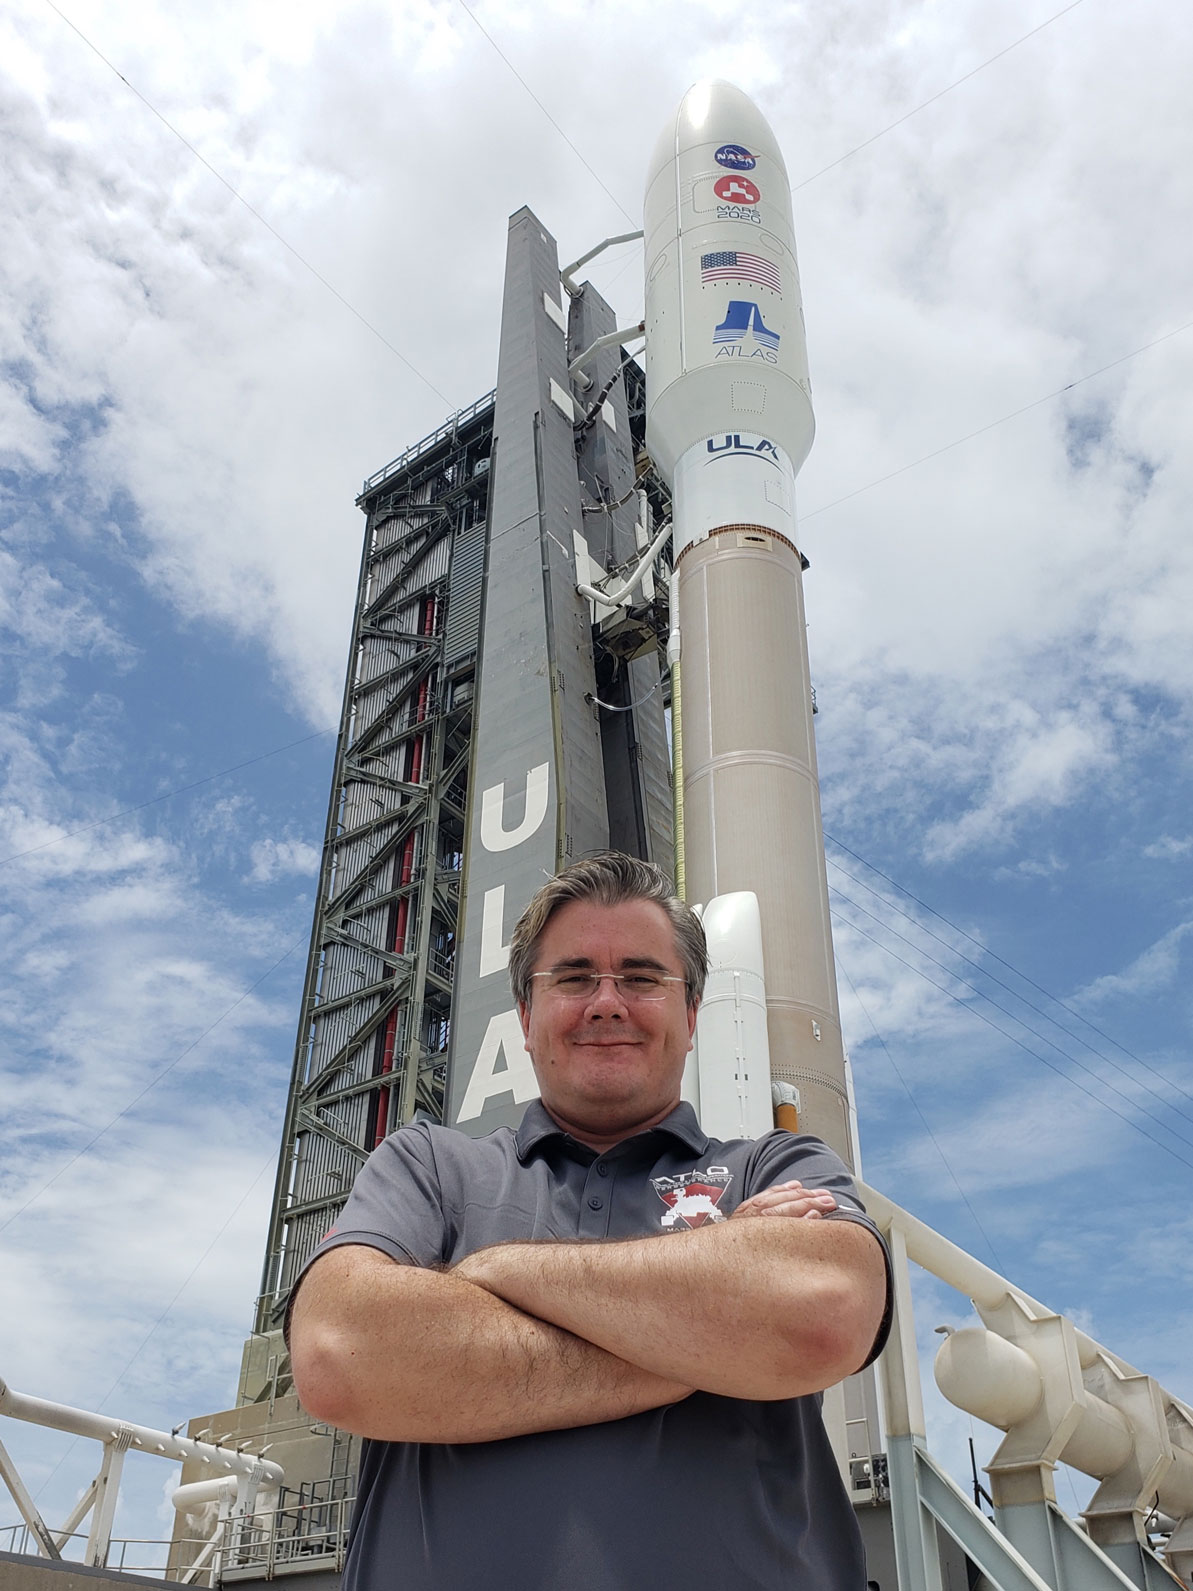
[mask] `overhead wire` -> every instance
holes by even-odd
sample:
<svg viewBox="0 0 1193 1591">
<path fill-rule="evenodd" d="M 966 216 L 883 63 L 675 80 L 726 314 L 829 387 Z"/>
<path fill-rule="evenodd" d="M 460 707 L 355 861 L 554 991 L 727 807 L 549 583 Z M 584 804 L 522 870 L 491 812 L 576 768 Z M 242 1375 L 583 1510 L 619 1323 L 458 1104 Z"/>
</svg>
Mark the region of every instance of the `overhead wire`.
<svg viewBox="0 0 1193 1591">
<path fill-rule="evenodd" d="M 280 242 L 338 298 L 359 319 L 392 348 L 385 338 L 338 292 L 331 283 L 327 282 L 313 266 L 273 227 L 271 223 L 252 206 L 235 188 L 185 137 L 144 94 L 122 74 L 115 65 L 93 42 L 78 26 L 53 0 L 46 0 L 47 5 L 66 23 L 98 58 L 124 82 L 127 87 L 139 98 L 154 115 L 217 179 L 227 190 L 267 228 Z M 856 489 L 852 492 L 810 511 L 802 516 L 804 520 L 833 508 L 857 495 L 889 480 L 923 463 L 927 462 L 945 452 L 992 429 L 1029 410 L 1042 404 L 1107 371 L 1189 328 L 1193 322 L 1188 322 L 1183 325 L 1163 334 L 1151 342 L 1140 347 L 1102 367 L 1098 370 L 1090 373 L 1040 398 L 1034 400 L 1029 404 L 1021 407 L 981 428 L 953 441 L 934 451 L 876 480 Z M 835 160 L 818 172 L 800 182 L 796 186 L 801 188 L 841 163 L 864 148 L 869 146 L 883 136 L 950 92 L 975 76 L 987 67 L 1002 58 L 1023 43 L 1081 4 L 1083 0 L 1072 0 L 1069 4 L 1005 47 L 935 94 L 923 101 L 890 124 Z M 593 178 L 628 220 L 633 220 L 617 198 L 607 186 L 579 149 L 555 119 L 508 57 L 465 0 L 460 0 L 460 4 L 475 25 L 546 118 L 558 134 L 565 141 Z M 194 788 L 227 772 L 236 771 L 237 768 L 247 766 L 262 758 L 253 758 L 228 770 L 223 770 L 200 781 L 195 781 L 192 785 L 179 787 L 178 789 L 131 808 L 126 809 L 107 818 L 96 820 L 91 824 L 44 842 L 35 847 L 30 847 L 20 852 L 14 853 L 8 857 L 0 858 L 0 866 L 4 865 L 23 856 L 28 855 L 64 840 L 122 817 L 162 800 L 168 799 L 170 795 Z M 417 374 L 421 375 L 399 350 L 394 347 L 393 351 Z M 1055 1024 L 1080 1042 L 1084 1042 L 1061 1024 Z M 445 395 L 435 388 L 433 383 L 428 383 L 444 401 L 448 401 Z M 1118 1042 L 1102 1034 L 1119 1048 L 1124 1048 Z M 1107 1057 L 1099 1056 L 1102 1060 L 1107 1060 L 1108 1064 L 1115 1065 Z M 1055 1020 L 1040 1011 L 1038 1014 L 1044 1015 L 1046 1020 Z M 1016 998 L 1022 998 L 1009 989 L 1007 990 Z M 264 753 L 262 757 L 276 754 L 276 752 Z M 303 744 L 302 740 L 289 744 L 294 745 Z M 1039 1010 L 1028 1002 L 1024 1001 L 1032 1009 Z M 1094 1031 L 1099 1031 L 1093 1024 L 1089 1024 Z M 330 731 L 322 731 L 318 734 L 328 733 Z M 1087 1046 L 1092 1050 L 1093 1046 Z M 309 739 L 314 737 L 304 737 Z"/>
<path fill-rule="evenodd" d="M 959 998 L 950 990 L 877 939 L 858 924 L 842 919 L 843 923 L 875 945 L 894 960 L 922 978 L 957 1003 L 974 1017 L 998 1032 L 1096 1103 L 1107 1109 L 1106 1102 L 1053 1062 L 1033 1049 L 1018 1036 L 997 1023 L 976 1006 Z M 1173 1158 L 1193 1170 L 1193 1160 L 1188 1159 L 1157 1138 L 1131 1116 L 1120 1116 L 1121 1120 Z"/>
<path fill-rule="evenodd" d="M 309 938 L 305 931 L 274 963 L 251 984 L 204 1030 L 164 1067 L 130 1100 L 46 1181 L 0 1224 L 0 1232 L 5 1231 L 122 1120 L 167 1076 L 280 967 Z"/>
<path fill-rule="evenodd" d="M 184 785 L 178 786 L 159 795 L 51 838 L 36 845 L 20 850 L 0 859 L 0 866 L 34 854 L 168 800 L 175 796 L 198 788 L 213 781 L 330 734 L 336 733 L 336 729 L 323 729 L 257 755 Z"/>
<path fill-rule="evenodd" d="M 834 869 L 882 902 L 885 907 L 916 927 L 918 931 L 926 935 L 945 948 L 951 954 L 989 980 L 1031 1011 L 1053 1025 L 1113 1069 L 1137 1086 L 1144 1089 L 1166 1108 L 1173 1110 L 1193 1125 L 1193 1116 L 1176 1105 L 1166 1096 L 1110 1057 L 1105 1055 L 1087 1040 L 1021 994 L 1004 981 L 986 969 L 978 962 L 965 954 L 909 913 L 905 911 L 880 892 L 843 868 L 840 863 L 828 856 L 827 861 Z M 1046 1037 L 1033 1029 L 1029 1029 L 1046 1042 L 1052 1043 Z M 866 914 L 881 922 L 880 918 L 871 913 Z M 909 944 L 914 943 L 909 940 L 904 940 Z M 1016 1020 L 1023 1020 L 1016 1015 Z M 1015 1015 L 1012 1011 L 1007 1015 Z M 1185 1092 L 1178 1088 L 1177 1092 Z M 866 911 L 864 907 L 857 908 Z M 1162 1077 L 1162 1073 L 1155 1074 Z"/>
<path fill-rule="evenodd" d="M 982 953 L 1002 966 L 1081 1022 L 1133 1061 L 1187 1099 L 1193 1100 L 1193 1095 L 1086 1017 L 1078 1010 L 1044 987 L 974 936 L 927 903 L 863 856 L 826 831 L 824 838 L 867 868 L 908 899 L 979 949 Z"/>
<path fill-rule="evenodd" d="M 1005 1267 L 993 1242 L 977 1214 L 951 1163 L 878 1028 L 841 957 L 838 949 L 835 954 L 836 965 L 840 968 L 859 1008 L 865 1016 L 894 1073 L 938 1154 L 961 1199 L 967 1208 L 999 1271 L 1004 1271 Z"/>
<path fill-rule="evenodd" d="M 941 99 L 1032 38 L 1081 4 L 1084 0 L 1070 0 L 1069 4 L 967 72 L 878 131 L 815 172 L 790 186 L 793 194 L 817 180 L 876 142 L 886 135 Z M 633 261 L 632 255 L 609 280 L 610 286 L 619 278 Z M 515 72 L 521 82 L 550 120 L 549 114 L 521 77 Z M 579 156 L 590 172 L 599 183 L 601 180 L 585 160 Z M 502 56 L 510 70 L 515 70 L 506 57 Z M 459 0 L 465 9 L 469 9 L 464 0 Z M 619 205 L 623 214 L 629 219 L 627 212 Z M 485 36 L 493 43 L 491 36 L 486 32 Z M 557 124 L 553 122 L 557 129 L 566 138 Z M 473 21 L 477 20 L 473 15 Z"/>
<path fill-rule="evenodd" d="M 839 497 L 800 515 L 801 521 L 807 521 L 948 452 L 1080 386 L 1179 335 L 1193 327 L 1193 320 L 1189 320 L 1106 364 L 970 432 Z"/>
<path fill-rule="evenodd" d="M 1193 1141 L 1118 1088 L 1111 1082 L 1035 1028 L 1015 1012 L 1007 1009 L 991 996 L 925 950 L 832 885 L 829 893 L 869 918 L 881 928 L 927 960 L 1030 1033 L 1032 1037 L 1043 1043 L 1115 1094 L 1126 1103 L 1172 1134 L 1180 1142 L 1193 1149 Z"/>
<path fill-rule="evenodd" d="M 1069 4 L 960 77 L 814 173 L 791 186 L 792 193 L 799 191 L 874 143 L 959 87 L 1076 8 L 1084 0 L 1070 0 Z"/>
<path fill-rule="evenodd" d="M 638 224 L 604 182 L 576 145 L 559 124 L 481 22 L 466 0 L 458 0 L 461 6 L 509 70 L 521 85 L 551 125 L 577 157 L 585 168 L 632 227 Z"/>
<path fill-rule="evenodd" d="M 159 1315 L 98 1403 L 96 1412 L 103 1413 L 103 1405 L 110 1399 L 193 1280 L 247 1201 L 265 1173 L 276 1164 L 276 1156 L 271 1154 L 215 1234 L 186 1277 Z M 41 1499 L 77 1445 L 84 1438 L 75 1436 L 37 1491 L 35 1500 Z"/>
<path fill-rule="evenodd" d="M 408 370 L 450 407 L 451 401 L 428 376 L 424 373 L 370 321 L 258 210 L 231 183 L 133 83 L 115 65 L 53 0 L 45 0 L 46 4 L 125 85 L 167 129 L 268 232 L 368 330 L 402 362 Z"/>
<path fill-rule="evenodd" d="M 44 1 L 144 105 L 297 260 L 446 404 L 451 401 L 270 223 L 118 68 L 53 0 Z M 1093 372 L 1002 417 L 828 503 L 802 514 L 805 521 L 991 430 L 1157 345 L 1193 325 L 1190 321 Z M 877 133 L 797 185 L 803 187 L 979 73 L 1084 1 L 1072 0 L 1070 4 Z M 565 143 L 630 224 L 635 221 L 503 51 L 465 0 L 459 0 L 459 4 Z"/>
</svg>

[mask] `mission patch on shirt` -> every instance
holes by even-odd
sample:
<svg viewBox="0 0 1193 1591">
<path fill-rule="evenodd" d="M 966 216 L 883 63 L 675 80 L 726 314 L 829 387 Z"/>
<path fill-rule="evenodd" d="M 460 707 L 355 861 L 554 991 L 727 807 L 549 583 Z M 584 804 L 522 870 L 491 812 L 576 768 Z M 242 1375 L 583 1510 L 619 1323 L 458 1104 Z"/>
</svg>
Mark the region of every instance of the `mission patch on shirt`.
<svg viewBox="0 0 1193 1591">
<path fill-rule="evenodd" d="M 865 1577 L 859 1532 L 820 1418 L 818 1396 L 758 1403 L 697 1392 L 678 1404 L 595 1425 L 472 1444 L 365 1443 L 344 1591 L 470 1591 L 481 1585 L 526 1591 L 691 1591 L 703 1585 L 771 1591 L 864 1591 Z M 685 1103 L 657 1126 L 600 1154 L 563 1133 L 536 1100 L 516 1132 L 504 1127 L 478 1140 L 449 1129 L 416 1123 L 389 1136 L 361 1169 L 340 1219 L 308 1263 L 342 1244 L 365 1244 L 420 1268 L 454 1264 L 481 1247 L 515 1239 L 599 1240 L 673 1234 L 722 1221 L 750 1196 L 791 1179 L 834 1193 L 839 1208 L 826 1217 L 863 1223 L 882 1244 L 840 1159 L 817 1139 L 775 1131 L 757 1140 L 710 1141 Z M 888 1303 L 870 1359 L 882 1349 L 890 1320 L 890 1271 L 888 1258 Z"/>
</svg>

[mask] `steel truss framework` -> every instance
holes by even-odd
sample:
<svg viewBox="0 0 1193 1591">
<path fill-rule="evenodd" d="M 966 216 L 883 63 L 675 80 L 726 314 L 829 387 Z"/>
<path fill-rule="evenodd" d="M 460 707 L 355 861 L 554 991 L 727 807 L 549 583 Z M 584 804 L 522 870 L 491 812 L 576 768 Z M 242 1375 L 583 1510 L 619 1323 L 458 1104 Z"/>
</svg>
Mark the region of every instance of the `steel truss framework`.
<svg viewBox="0 0 1193 1591">
<path fill-rule="evenodd" d="M 420 1113 L 442 1120 L 472 721 L 473 678 L 479 629 L 494 398 L 490 393 L 367 482 L 358 504 L 368 515 L 351 648 L 305 985 L 255 1330 L 274 1330 L 302 1265 L 339 1212 L 361 1164 L 389 1131 Z"/>
</svg>

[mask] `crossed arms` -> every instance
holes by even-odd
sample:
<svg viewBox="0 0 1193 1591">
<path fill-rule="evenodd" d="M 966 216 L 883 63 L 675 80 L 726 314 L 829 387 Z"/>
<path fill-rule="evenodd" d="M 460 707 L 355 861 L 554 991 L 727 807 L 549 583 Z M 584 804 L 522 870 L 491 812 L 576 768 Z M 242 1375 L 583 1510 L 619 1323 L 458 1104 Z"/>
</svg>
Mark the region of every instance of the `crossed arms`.
<svg viewBox="0 0 1193 1591">
<path fill-rule="evenodd" d="M 787 1398 L 823 1389 L 860 1367 L 870 1351 L 882 1316 L 886 1283 L 883 1256 L 872 1234 L 857 1223 L 817 1219 L 834 1202 L 795 1183 L 766 1191 L 741 1205 L 729 1221 L 688 1233 L 617 1242 L 512 1242 L 480 1250 L 446 1272 L 398 1264 L 376 1249 L 346 1244 L 319 1258 L 304 1280 L 294 1305 L 289 1339 L 296 1386 L 309 1413 L 362 1436 L 395 1441 L 476 1442 L 607 1421 L 679 1401 L 695 1389 L 752 1400 Z"/>
</svg>

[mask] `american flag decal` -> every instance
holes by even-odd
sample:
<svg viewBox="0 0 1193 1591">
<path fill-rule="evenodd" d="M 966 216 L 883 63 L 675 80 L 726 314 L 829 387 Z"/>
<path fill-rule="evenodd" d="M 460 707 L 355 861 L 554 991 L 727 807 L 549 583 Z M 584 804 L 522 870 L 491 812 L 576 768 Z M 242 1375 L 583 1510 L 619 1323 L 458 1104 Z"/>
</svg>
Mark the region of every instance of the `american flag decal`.
<svg viewBox="0 0 1193 1591">
<path fill-rule="evenodd" d="M 754 254 L 737 251 L 723 251 L 701 255 L 701 279 L 704 284 L 725 281 L 744 281 L 756 284 L 777 292 L 781 292 L 781 280 L 778 267 L 774 262 Z"/>
</svg>

